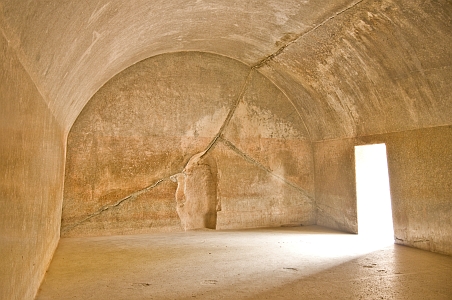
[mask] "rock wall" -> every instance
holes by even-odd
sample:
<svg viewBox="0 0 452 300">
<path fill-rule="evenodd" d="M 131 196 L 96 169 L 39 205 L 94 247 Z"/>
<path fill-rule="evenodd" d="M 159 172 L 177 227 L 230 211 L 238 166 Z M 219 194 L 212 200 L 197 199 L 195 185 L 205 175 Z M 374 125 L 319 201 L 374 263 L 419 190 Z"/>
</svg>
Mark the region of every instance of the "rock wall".
<svg viewBox="0 0 452 300">
<path fill-rule="evenodd" d="M 259 73 L 254 72 L 244 93 L 242 101 L 238 104 L 229 125 L 225 130 L 219 145 L 213 152 L 218 158 L 218 166 L 220 178 L 218 192 L 220 198 L 222 209 L 219 213 L 219 221 L 218 228 L 234 228 L 268 226 L 276 226 L 292 224 L 315 224 L 314 183 L 314 169 L 312 149 L 305 126 L 297 111 L 279 89 Z"/>
<path fill-rule="evenodd" d="M 356 232 L 356 200 L 354 166 L 354 146 L 363 144 L 386 143 L 395 236 L 395 242 L 427 250 L 448 254 L 452 254 L 452 126 L 443 126 L 395 133 L 367 136 L 354 139 L 347 139 L 315 143 L 316 183 L 316 198 L 319 209 L 317 220 L 318 224 L 351 232 Z"/>
<path fill-rule="evenodd" d="M 66 136 L 72 126 L 67 164 L 63 236 L 126 233 L 155 230 L 180 230 L 180 221 L 173 206 L 176 186 L 168 177 L 182 171 L 192 156 L 205 150 L 216 139 L 209 152 L 218 165 L 217 200 L 222 204 L 217 216 L 217 228 L 228 228 L 313 222 L 312 198 L 318 196 L 320 223 L 354 232 L 355 218 L 351 144 L 344 139 L 394 132 L 404 133 L 383 135 L 388 140 L 394 136 L 395 158 L 408 164 L 391 171 L 396 181 L 405 184 L 394 192 L 399 198 L 398 242 L 448 253 L 449 212 L 450 174 L 447 165 L 450 153 L 443 138 L 416 129 L 452 125 L 452 67 L 452 4 L 450 0 L 428 1 L 389 0 L 367 1 L 344 0 L 263 2 L 259 1 L 196 1 L 162 1 L 155 3 L 138 0 L 133 7 L 121 0 L 74 1 L 31 1 L 2 0 L 0 4 L 0 77 L 1 191 L 0 296 L 24 299 L 32 297 L 58 239 Z M 145 69 L 142 63 L 110 80 L 116 74 L 147 57 L 155 57 Z M 316 144 L 316 190 L 314 194 L 314 165 L 310 141 L 327 141 Z M 169 54 L 158 60 L 157 54 L 202 50 L 204 54 Z M 329 156 L 328 146 L 338 155 L 340 162 Z M 327 170 L 334 171 L 345 178 L 335 179 Z"/>
<path fill-rule="evenodd" d="M 16 52 L 0 34 L 0 174 L 0 299 L 33 299 L 43 278 L 59 239 L 63 185 L 65 148 L 63 131 L 47 107 L 43 98 L 24 68 Z"/>
<path fill-rule="evenodd" d="M 212 54 L 193 52 L 185 52 L 158 56 L 141 62 L 123 71 L 107 83 L 91 100 L 80 115 L 69 133 L 62 224 L 62 236 L 136 233 L 155 231 L 171 231 L 199 227 L 199 222 L 188 216 L 195 211 L 187 206 L 194 200 L 208 199 L 213 192 L 217 199 L 209 200 L 218 210 L 217 220 L 208 222 L 207 228 L 234 228 L 281 225 L 288 223 L 314 223 L 312 150 L 301 118 L 285 95 L 264 77 L 244 64 L 228 58 Z M 189 159 L 200 153 L 204 153 L 204 162 L 209 161 L 207 170 L 204 163 L 193 169 Z M 214 169 L 218 171 L 210 179 L 201 175 Z M 176 197 L 179 205 L 188 205 L 176 211 Z"/>
<path fill-rule="evenodd" d="M 176 210 L 181 221 L 181 224 L 184 230 L 197 229 L 203 228 L 216 229 L 217 217 L 217 210 L 221 210 L 217 195 L 218 176 L 216 162 L 214 158 L 210 156 L 204 151 L 192 157 L 182 172 L 170 177 L 179 184 L 176 191 Z"/>
<path fill-rule="evenodd" d="M 315 195 L 317 206 L 317 224 L 328 227 L 352 233 L 358 233 L 357 214 L 357 206 L 354 152 L 354 139 L 346 139 L 344 140 L 336 140 L 314 143 L 315 163 L 315 180 L 316 184 Z"/>
<path fill-rule="evenodd" d="M 452 74 L 451 62 L 452 52 L 452 3 L 448 1 L 413 1 L 377 0 L 375 1 L 355 1 L 356 5 L 343 11 L 299 38 L 259 71 L 264 74 L 284 90 L 303 116 L 313 141 L 339 139 L 432 127 L 443 126 L 452 124 L 451 78 Z"/>
<path fill-rule="evenodd" d="M 358 143 L 385 142 L 387 146 L 388 166 L 396 243 L 407 245 L 426 250 L 452 255 L 452 126 L 444 126 L 366 137 L 357 139 Z"/>
</svg>

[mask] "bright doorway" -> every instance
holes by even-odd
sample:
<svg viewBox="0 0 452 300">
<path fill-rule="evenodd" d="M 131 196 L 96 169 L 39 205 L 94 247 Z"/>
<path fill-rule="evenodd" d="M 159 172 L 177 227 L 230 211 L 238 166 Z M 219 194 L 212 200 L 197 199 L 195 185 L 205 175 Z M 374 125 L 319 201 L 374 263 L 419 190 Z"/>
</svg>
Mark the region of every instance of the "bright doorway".
<svg viewBox="0 0 452 300">
<path fill-rule="evenodd" d="M 358 234 L 363 237 L 381 245 L 386 244 L 393 244 L 394 237 L 391 201 L 388 172 L 386 150 L 386 144 L 373 144 L 371 145 L 355 146 L 355 158 L 356 180 L 358 220 Z"/>
</svg>

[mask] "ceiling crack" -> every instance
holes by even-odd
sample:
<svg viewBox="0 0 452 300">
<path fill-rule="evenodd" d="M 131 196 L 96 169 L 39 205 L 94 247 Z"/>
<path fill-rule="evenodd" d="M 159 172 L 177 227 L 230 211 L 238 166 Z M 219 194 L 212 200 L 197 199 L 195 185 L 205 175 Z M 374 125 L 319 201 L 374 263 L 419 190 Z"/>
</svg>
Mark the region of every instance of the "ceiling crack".
<svg viewBox="0 0 452 300">
<path fill-rule="evenodd" d="M 301 38 L 310 33 L 316 30 L 320 27 L 324 25 L 338 16 L 353 8 L 358 5 L 365 0 L 358 0 L 345 8 L 326 19 L 324 21 L 305 32 L 299 34 L 282 46 L 275 52 L 269 55 L 261 60 L 253 66 L 250 68 L 254 69 L 258 69 L 262 67 L 266 64 L 271 61 L 282 53 L 283 53 L 286 48 L 297 41 Z"/>
</svg>

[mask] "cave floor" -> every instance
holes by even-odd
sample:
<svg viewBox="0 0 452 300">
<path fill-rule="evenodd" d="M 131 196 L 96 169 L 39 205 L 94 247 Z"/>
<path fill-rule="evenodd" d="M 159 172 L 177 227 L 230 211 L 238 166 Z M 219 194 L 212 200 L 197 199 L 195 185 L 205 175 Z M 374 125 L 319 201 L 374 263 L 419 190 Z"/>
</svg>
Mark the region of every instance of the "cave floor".
<svg viewBox="0 0 452 300">
<path fill-rule="evenodd" d="M 377 244 L 371 239 L 351 234 L 342 233 L 317 226 L 217 231 L 212 230 L 120 236 L 73 238 L 62 238 L 38 294 L 37 299 L 266 299 L 452 299 L 452 257 L 392 244 Z"/>
</svg>

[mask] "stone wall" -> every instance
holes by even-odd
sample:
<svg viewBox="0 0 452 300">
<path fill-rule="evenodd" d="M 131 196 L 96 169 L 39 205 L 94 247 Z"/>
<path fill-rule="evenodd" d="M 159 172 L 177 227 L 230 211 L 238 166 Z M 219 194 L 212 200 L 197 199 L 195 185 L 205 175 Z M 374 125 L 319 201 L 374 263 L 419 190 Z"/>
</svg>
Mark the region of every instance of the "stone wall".
<svg viewBox="0 0 452 300">
<path fill-rule="evenodd" d="M 64 171 L 64 137 L 63 132 L 46 105 L 35 85 L 28 75 L 15 51 L 0 33 L 0 183 L 0 299 L 33 299 L 43 278 L 59 239 Z"/>
<path fill-rule="evenodd" d="M 302 120 L 284 94 L 263 76 L 257 73 L 253 73 L 242 100 L 237 107 L 234 115 L 224 133 L 220 145 L 213 153 L 219 157 L 219 170 L 220 174 L 219 193 L 222 209 L 219 213 L 220 219 L 219 228 L 232 228 L 270 226 L 278 226 L 284 224 L 313 224 L 315 220 L 313 158 L 311 144 L 307 138 L 308 134 Z"/>
<path fill-rule="evenodd" d="M 185 221 L 183 226 L 176 211 L 176 189 L 180 196 L 192 199 L 202 198 L 203 181 L 197 190 L 186 164 L 197 154 L 202 153 L 216 165 L 214 174 L 218 207 L 216 228 L 237 228 L 281 225 L 291 223 L 314 223 L 312 150 L 302 120 L 286 96 L 263 76 L 238 61 L 212 54 L 193 52 L 184 52 L 158 56 L 141 62 L 125 70 L 112 79 L 95 95 L 82 112 L 72 128 L 68 138 L 68 148 L 62 221 L 62 235 L 67 236 L 132 233 L 180 230 L 193 222 Z M 179 172 L 185 174 L 183 187 L 172 181 Z"/>
<path fill-rule="evenodd" d="M 317 206 L 317 224 L 328 227 L 352 233 L 358 233 L 356 197 L 355 171 L 354 152 L 354 141 L 351 139 L 333 140 L 314 143 L 315 163 L 315 180 L 316 186 L 315 191 L 315 195 Z"/>
<path fill-rule="evenodd" d="M 429 128 L 367 137 L 356 140 L 360 143 L 366 143 L 385 142 L 387 146 L 388 166 L 396 243 L 407 245 L 427 250 L 448 254 L 452 254 L 452 126 L 444 126 L 443 127 Z"/>
<path fill-rule="evenodd" d="M 352 232 L 356 232 L 356 201 L 354 163 L 354 146 L 363 144 L 386 143 L 391 196 L 392 200 L 393 218 L 396 243 L 407 245 L 427 250 L 448 254 L 452 254 L 452 150 L 452 126 L 447 126 L 422 129 L 356 138 L 315 143 L 316 183 L 316 199 L 319 208 L 317 220 L 317 224 Z"/>
<path fill-rule="evenodd" d="M 398 242 L 450 254 L 450 148 L 449 127 L 452 123 L 452 67 L 452 5 L 451 1 L 354 1 L 350 0 L 265 2 L 259 1 L 207 2 L 163 1 L 151 6 L 147 0 L 138 0 L 133 7 L 121 0 L 77 1 L 30 1 L 2 0 L 0 6 L 0 156 L 1 160 L 0 235 L 0 298 L 32 298 L 58 240 L 66 137 L 72 126 L 67 164 L 63 236 L 126 233 L 154 230 L 180 230 L 180 221 L 173 206 L 177 184 L 170 177 L 181 172 L 192 156 L 208 149 L 207 156 L 217 162 L 218 228 L 279 225 L 286 223 L 313 223 L 312 198 L 318 197 L 318 223 L 352 232 L 356 231 L 356 216 L 352 149 L 355 144 L 387 141 L 393 186 L 401 184 L 394 192 Z M 142 64 L 111 78 L 129 66 L 149 57 L 155 57 L 147 67 Z M 315 165 L 310 141 L 324 141 L 315 144 Z M 183 51 L 204 51 L 197 54 Z"/>
<path fill-rule="evenodd" d="M 452 85 L 451 81 L 452 73 L 451 63 L 452 51 L 452 3 L 448 1 L 413 1 L 378 0 L 374 1 L 360 1 L 352 8 L 344 11 L 320 26 L 302 36 L 259 70 L 278 85 L 294 103 L 302 115 L 313 141 L 339 139 L 432 127 L 443 126 L 452 124 Z"/>
</svg>

